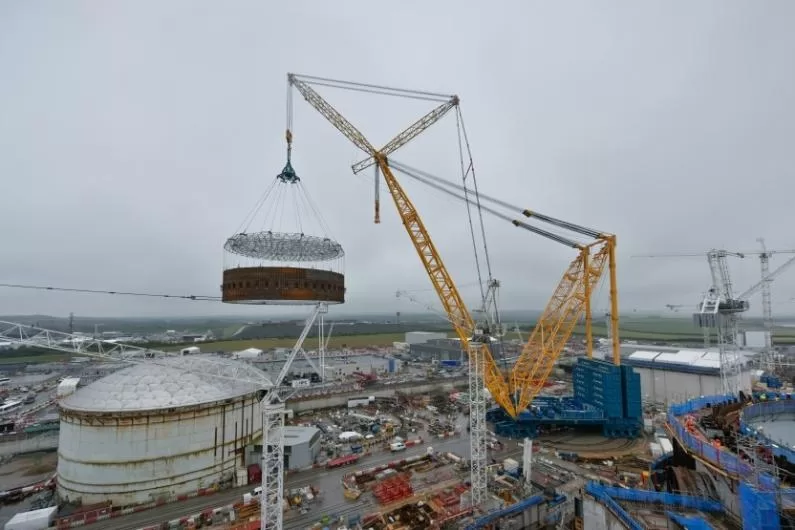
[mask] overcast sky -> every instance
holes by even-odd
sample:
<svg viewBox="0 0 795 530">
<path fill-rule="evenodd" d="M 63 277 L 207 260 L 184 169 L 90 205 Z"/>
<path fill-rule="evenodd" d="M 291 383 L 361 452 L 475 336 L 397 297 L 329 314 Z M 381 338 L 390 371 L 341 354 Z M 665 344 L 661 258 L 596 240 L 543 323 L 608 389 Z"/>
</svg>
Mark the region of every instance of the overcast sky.
<svg viewBox="0 0 795 530">
<path fill-rule="evenodd" d="M 664 310 L 664 304 L 695 304 L 710 283 L 706 258 L 636 259 L 635 254 L 705 251 L 712 247 L 754 251 L 763 235 L 771 249 L 795 249 L 792 206 L 795 190 L 794 3 L 783 0 L 762 2 L 545 2 L 405 1 L 374 9 L 372 2 L 50 1 L 21 0 L 0 2 L 0 223 L 4 230 L 0 282 L 164 293 L 218 295 L 223 265 L 222 247 L 284 164 L 286 72 L 459 94 L 482 191 L 553 216 L 618 234 L 621 310 Z M 372 224 L 372 172 L 353 177 L 349 166 L 363 156 L 301 98 L 295 97 L 295 166 L 334 236 L 346 248 L 347 311 L 418 311 L 418 305 L 395 299 L 395 291 L 427 289 L 431 286 L 382 186 L 382 225 Z M 491 218 L 486 224 L 495 276 L 502 280 L 504 308 L 542 309 L 574 251 Z M 0 290 L 0 314 L 111 315 L 274 314 L 277 310 L 164 300 Z M 476 280 L 464 206 L 410 180 L 405 184 L 457 282 L 468 285 Z M 433 103 L 381 98 L 317 88 L 379 146 L 432 107 Z M 459 179 L 455 119 L 450 116 L 393 158 L 451 179 Z M 774 284 L 775 311 L 795 310 L 795 268 Z M 737 290 L 759 280 L 758 258 L 731 261 Z M 606 289 L 602 289 L 595 306 L 606 307 Z M 416 297 L 435 304 L 430 289 Z M 477 299 L 471 287 L 464 290 L 469 303 Z"/>
</svg>

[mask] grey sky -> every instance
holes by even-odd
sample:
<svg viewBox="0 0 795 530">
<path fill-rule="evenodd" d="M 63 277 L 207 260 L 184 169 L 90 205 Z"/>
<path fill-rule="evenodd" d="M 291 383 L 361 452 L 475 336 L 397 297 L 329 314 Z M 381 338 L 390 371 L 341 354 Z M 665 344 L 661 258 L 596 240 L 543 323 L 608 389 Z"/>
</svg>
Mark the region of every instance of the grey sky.
<svg viewBox="0 0 795 530">
<path fill-rule="evenodd" d="M 795 248 L 792 219 L 795 116 L 793 72 L 795 4 L 786 1 L 752 2 L 517 2 L 399 2 L 380 12 L 370 2 L 20 1 L 0 2 L 0 165 L 4 238 L 0 281 L 153 292 L 219 295 L 223 244 L 284 164 L 285 75 L 286 71 L 459 94 L 483 191 L 533 209 L 619 235 L 621 309 L 662 309 L 665 303 L 694 304 L 708 284 L 707 262 L 698 259 L 638 260 L 629 255 L 657 252 L 697 251 L 720 246 L 740 250 L 756 249 L 755 237 L 766 236 L 769 248 Z M 372 179 L 352 176 L 349 167 L 361 154 L 301 99 L 295 98 L 296 168 L 346 253 L 347 310 L 416 310 L 418 306 L 394 300 L 396 289 L 424 289 L 430 285 L 382 187 L 382 225 L 372 225 Z M 487 226 L 496 276 L 503 280 L 502 304 L 507 308 L 542 308 L 574 253 L 570 250 L 490 219 Z M 157 300 L 1 290 L 0 313 L 124 315 L 241 313 L 237 307 Z M 464 207 L 412 182 L 405 183 L 458 283 L 475 280 Z M 320 90 L 379 145 L 427 110 L 431 105 Z M 455 124 L 451 116 L 394 158 L 450 178 L 457 178 Z M 741 289 L 759 279 L 757 258 L 734 263 L 735 283 Z M 774 285 L 774 298 L 780 303 L 795 296 L 795 269 Z M 252 309 L 243 313 L 268 315 L 274 310 Z M 795 304 L 779 303 L 777 311 L 795 308 Z M 434 303 L 431 291 L 417 295 Z M 606 289 L 595 304 L 604 307 Z"/>
</svg>

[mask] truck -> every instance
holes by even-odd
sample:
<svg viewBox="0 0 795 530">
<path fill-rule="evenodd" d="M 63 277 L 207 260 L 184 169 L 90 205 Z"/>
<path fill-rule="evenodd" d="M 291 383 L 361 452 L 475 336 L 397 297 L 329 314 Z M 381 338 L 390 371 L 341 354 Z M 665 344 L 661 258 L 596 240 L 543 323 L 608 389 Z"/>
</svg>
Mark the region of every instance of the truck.
<svg viewBox="0 0 795 530">
<path fill-rule="evenodd" d="M 357 397 L 348 399 L 348 408 L 354 408 L 362 406 L 364 407 L 369 405 L 375 402 L 375 396 L 369 396 L 365 397 Z"/>
</svg>

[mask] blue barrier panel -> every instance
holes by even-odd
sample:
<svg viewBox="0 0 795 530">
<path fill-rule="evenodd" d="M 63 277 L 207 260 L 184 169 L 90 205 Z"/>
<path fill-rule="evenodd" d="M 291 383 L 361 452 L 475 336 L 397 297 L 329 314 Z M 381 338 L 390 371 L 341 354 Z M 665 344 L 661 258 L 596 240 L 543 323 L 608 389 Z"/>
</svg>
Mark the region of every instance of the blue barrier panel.
<svg viewBox="0 0 795 530">
<path fill-rule="evenodd" d="M 698 510 L 706 512 L 723 512 L 723 507 L 719 502 L 709 499 L 705 499 L 693 496 L 665 493 L 647 490 L 618 488 L 606 486 L 599 486 L 604 493 L 615 499 L 635 502 L 664 504 L 665 505 Z"/>
<path fill-rule="evenodd" d="M 679 525 L 685 530 L 714 530 L 714 527 L 707 523 L 707 521 L 700 517 L 696 516 L 686 516 L 670 512 L 666 512 L 666 516 L 668 517 Z"/>
<path fill-rule="evenodd" d="M 740 505 L 743 522 L 743 530 L 781 530 L 780 517 L 777 510 L 775 492 L 756 490 L 746 483 L 740 483 L 739 492 Z"/>
<path fill-rule="evenodd" d="M 502 518 L 519 513 L 530 507 L 543 503 L 547 499 L 542 495 L 538 495 L 530 497 L 508 507 L 492 512 L 481 517 L 476 520 L 471 524 L 465 527 L 465 530 L 477 530 Z M 559 496 L 552 500 L 559 501 Z"/>
<path fill-rule="evenodd" d="M 607 494 L 604 487 L 599 485 L 596 483 L 588 483 L 585 488 L 586 492 L 590 494 L 600 502 L 602 503 L 617 517 L 631 530 L 643 530 L 643 527 L 637 522 L 615 501 Z"/>
</svg>

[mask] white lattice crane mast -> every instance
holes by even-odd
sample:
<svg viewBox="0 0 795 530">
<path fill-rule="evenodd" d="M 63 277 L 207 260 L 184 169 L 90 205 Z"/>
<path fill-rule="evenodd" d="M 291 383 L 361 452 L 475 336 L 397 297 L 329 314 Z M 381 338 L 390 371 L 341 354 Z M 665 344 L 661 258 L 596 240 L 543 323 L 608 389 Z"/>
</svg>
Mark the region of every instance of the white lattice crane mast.
<svg viewBox="0 0 795 530">
<path fill-rule="evenodd" d="M 748 309 L 748 303 L 734 296 L 731 277 L 726 257 L 732 256 L 740 258 L 745 258 L 743 253 L 726 251 L 722 249 L 713 249 L 705 253 L 672 253 L 637 256 L 633 257 L 657 258 L 668 257 L 702 257 L 706 255 L 710 270 L 712 283 L 693 317 L 696 325 L 705 331 L 705 347 L 708 343 L 709 330 L 715 329 L 718 339 L 721 379 L 724 393 L 736 394 L 740 385 L 740 368 L 737 338 L 737 322 L 738 314 Z"/>
<path fill-rule="evenodd" d="M 285 411 L 285 401 L 295 390 L 280 387 L 298 353 L 304 353 L 303 344 L 318 317 L 327 311 L 326 303 L 318 303 L 307 318 L 301 333 L 276 379 L 272 381 L 263 371 L 261 377 L 250 379 L 251 371 L 243 372 L 241 364 L 232 364 L 205 356 L 182 356 L 179 364 L 164 362 L 164 358 L 180 357 L 179 353 L 167 352 L 75 335 L 12 322 L 0 321 L 0 338 L 18 345 L 36 347 L 111 361 L 120 361 L 129 363 L 158 365 L 206 377 L 211 377 L 250 384 L 262 390 L 261 406 L 263 434 L 261 517 L 261 530 L 283 530 L 284 466 L 284 441 L 283 434 Z"/>
<path fill-rule="evenodd" d="M 717 333 L 723 391 L 735 395 L 740 388 L 741 366 L 738 349 L 739 319 L 741 314 L 751 308 L 747 299 L 758 291 L 763 290 L 763 313 L 765 320 L 766 333 L 772 332 L 772 312 L 770 290 L 770 284 L 778 275 L 795 263 L 795 258 L 790 259 L 770 274 L 769 269 L 769 259 L 771 255 L 795 253 L 795 250 L 767 250 L 761 237 L 763 251 L 732 252 L 721 249 L 713 249 L 706 253 L 711 274 L 712 284 L 699 305 L 699 310 L 694 315 L 694 322 L 705 330 L 705 347 L 708 343 L 708 333 L 710 329 L 716 329 Z M 762 269 L 762 279 L 751 287 L 738 295 L 734 295 L 732 282 L 727 261 L 728 257 L 743 258 L 747 255 L 759 255 Z M 670 253 L 664 254 L 637 256 L 653 258 L 666 257 L 702 257 L 705 253 Z M 772 355 L 772 339 L 766 338 L 766 347 L 768 358 Z"/>
<path fill-rule="evenodd" d="M 758 241 L 763 245 L 763 252 L 748 252 L 748 254 L 758 254 L 760 258 L 761 272 L 762 277 L 759 282 L 753 285 L 738 296 L 739 299 L 746 300 L 758 292 L 762 292 L 762 302 L 763 318 L 765 330 L 765 359 L 769 369 L 773 370 L 775 365 L 775 354 L 773 350 L 772 333 L 773 329 L 772 306 L 772 299 L 771 286 L 773 281 L 782 273 L 789 269 L 795 262 L 795 256 L 789 259 L 771 272 L 769 268 L 769 258 L 775 254 L 795 254 L 795 250 L 766 250 L 763 239 L 760 237 Z"/>
</svg>

